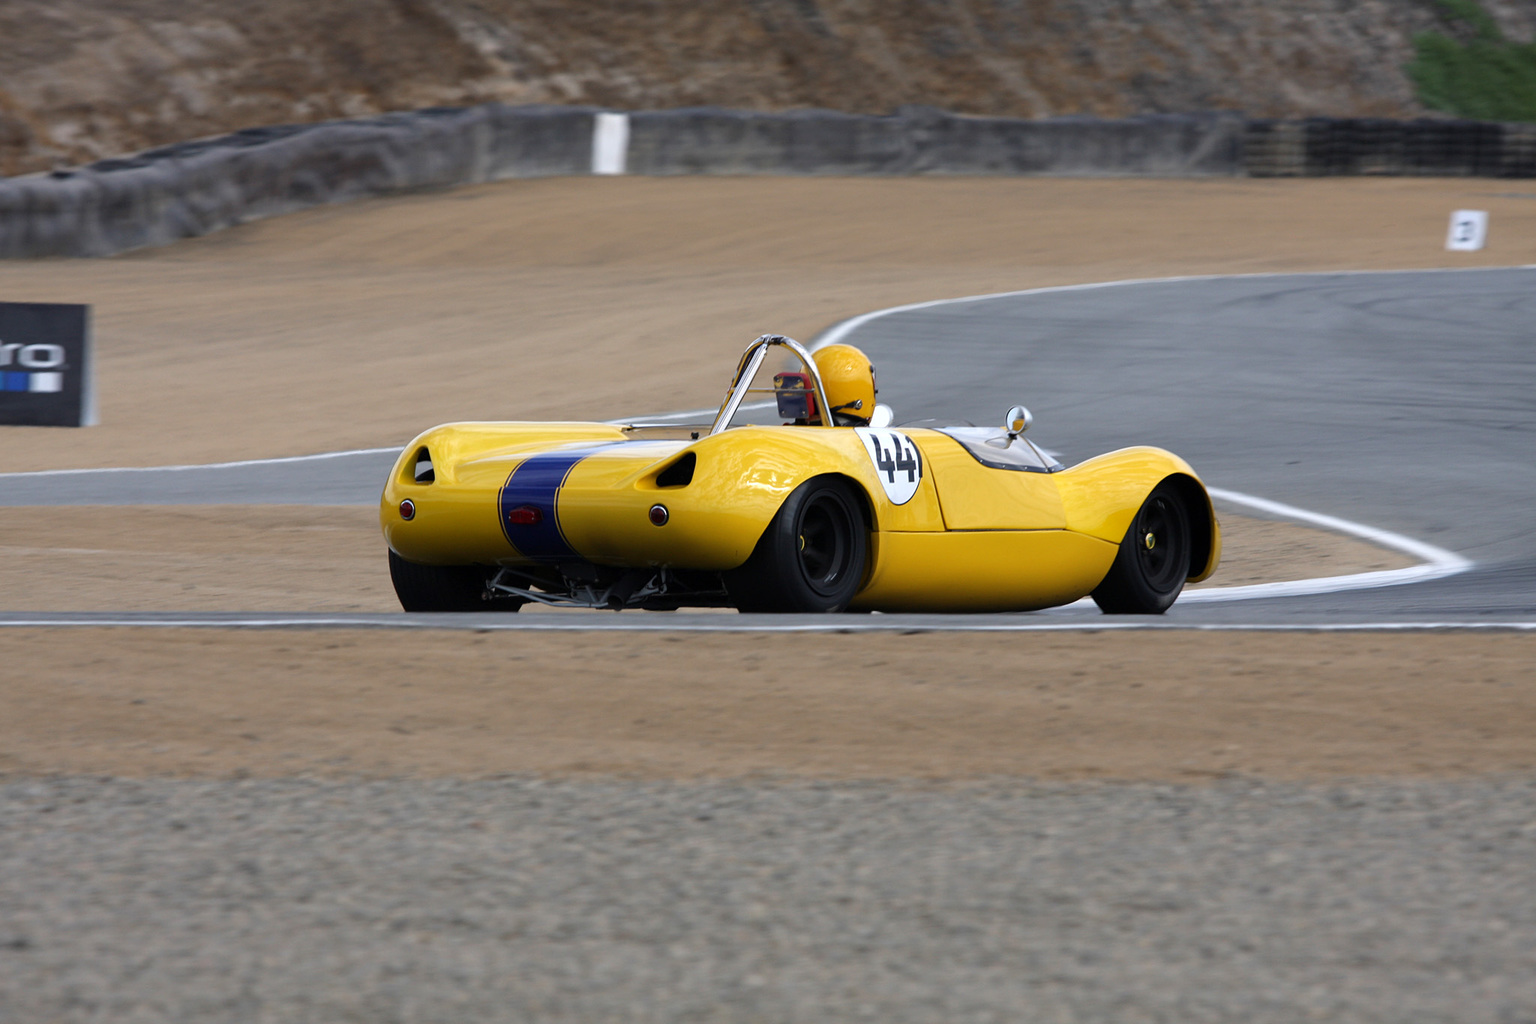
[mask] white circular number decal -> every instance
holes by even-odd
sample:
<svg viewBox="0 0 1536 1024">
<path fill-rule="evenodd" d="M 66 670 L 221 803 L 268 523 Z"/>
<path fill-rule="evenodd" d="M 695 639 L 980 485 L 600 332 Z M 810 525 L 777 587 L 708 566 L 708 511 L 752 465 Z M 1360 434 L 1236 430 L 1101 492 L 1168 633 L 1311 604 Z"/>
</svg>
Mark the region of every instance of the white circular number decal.
<svg viewBox="0 0 1536 1024">
<path fill-rule="evenodd" d="M 895 430 L 857 427 L 855 431 L 860 437 L 876 469 L 876 473 L 887 496 L 893 504 L 904 505 L 915 495 L 922 478 L 922 460 L 918 448 L 910 438 Z"/>
</svg>

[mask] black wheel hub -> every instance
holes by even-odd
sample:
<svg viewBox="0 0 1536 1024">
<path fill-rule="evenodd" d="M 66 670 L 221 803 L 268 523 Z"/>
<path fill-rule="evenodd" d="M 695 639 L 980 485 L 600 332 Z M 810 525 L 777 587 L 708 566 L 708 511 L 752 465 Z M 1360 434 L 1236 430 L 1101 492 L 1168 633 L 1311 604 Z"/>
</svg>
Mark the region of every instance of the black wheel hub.
<svg viewBox="0 0 1536 1024">
<path fill-rule="evenodd" d="M 1167 593 L 1179 586 L 1187 574 L 1188 527 L 1179 509 L 1165 497 L 1158 496 L 1149 501 L 1139 513 L 1135 528 L 1137 558 L 1145 581 L 1157 593 Z"/>
<path fill-rule="evenodd" d="M 848 511 L 838 500 L 824 495 L 810 501 L 802 511 L 798 525 L 798 559 L 801 572 L 807 585 L 819 594 L 828 595 L 836 593 L 843 581 L 853 554 L 852 522 Z"/>
</svg>

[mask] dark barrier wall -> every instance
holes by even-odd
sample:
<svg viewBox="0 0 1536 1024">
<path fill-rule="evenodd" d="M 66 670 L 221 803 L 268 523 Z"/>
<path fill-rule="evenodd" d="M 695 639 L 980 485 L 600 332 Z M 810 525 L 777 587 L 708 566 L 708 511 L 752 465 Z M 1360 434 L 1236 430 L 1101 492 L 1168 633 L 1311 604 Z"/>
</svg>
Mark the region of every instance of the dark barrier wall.
<svg viewBox="0 0 1536 1024">
<path fill-rule="evenodd" d="M 568 107 L 509 107 L 493 104 L 470 108 L 427 110 L 356 121 L 254 129 L 145 152 L 130 158 L 107 160 L 76 170 L 0 180 L 0 257 L 101 256 L 207 233 L 245 221 L 365 196 L 507 178 L 586 173 L 590 166 L 593 110 Z"/>
<path fill-rule="evenodd" d="M 1235 115 L 1162 116 L 1110 121 L 1088 118 L 1030 120 L 957 116 L 934 110 L 908 108 L 891 117 L 860 116 L 821 110 L 775 113 L 700 108 L 630 114 L 628 172 L 647 175 L 699 174 L 1016 174 L 1156 176 L 1227 175 L 1239 174 L 1245 120 Z"/>
<path fill-rule="evenodd" d="M 906 108 L 886 118 L 816 110 L 770 113 L 699 108 L 628 114 L 627 173 L 650 175 L 704 174 L 907 175 L 920 174 L 1166 176 L 1238 175 L 1271 176 L 1358 174 L 1536 176 L 1536 126 L 1441 120 L 1314 119 L 1303 121 L 1249 121 L 1236 114 L 1172 115 L 1109 121 L 1087 118 L 1032 120 L 959 116 L 925 108 Z M 367 196 L 509 178 L 591 173 L 595 108 L 515 107 L 489 104 L 470 108 L 434 109 L 361 120 L 255 129 L 159 149 L 70 171 L 0 180 L 0 257 L 99 256 L 155 245 L 294 210 Z"/>
</svg>

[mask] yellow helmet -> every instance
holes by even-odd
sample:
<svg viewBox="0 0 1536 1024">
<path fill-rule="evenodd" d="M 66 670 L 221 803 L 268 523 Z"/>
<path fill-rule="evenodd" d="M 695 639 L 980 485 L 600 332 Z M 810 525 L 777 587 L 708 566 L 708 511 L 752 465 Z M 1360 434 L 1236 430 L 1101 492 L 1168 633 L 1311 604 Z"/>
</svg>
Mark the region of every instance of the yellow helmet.
<svg viewBox="0 0 1536 1024">
<path fill-rule="evenodd" d="M 844 344 L 834 344 L 815 351 L 813 358 L 825 389 L 835 425 L 866 425 L 873 414 L 877 392 L 874 367 L 868 357 L 859 348 Z"/>
</svg>

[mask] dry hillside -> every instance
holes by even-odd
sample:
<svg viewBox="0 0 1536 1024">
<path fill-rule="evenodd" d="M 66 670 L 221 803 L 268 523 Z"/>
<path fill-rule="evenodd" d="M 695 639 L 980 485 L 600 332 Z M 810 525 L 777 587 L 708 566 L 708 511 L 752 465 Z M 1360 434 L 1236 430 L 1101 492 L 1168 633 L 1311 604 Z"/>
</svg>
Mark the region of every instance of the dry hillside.
<svg viewBox="0 0 1536 1024">
<path fill-rule="evenodd" d="M 15 174 L 259 124 L 318 120 L 430 105 L 484 101 L 586 103 L 633 109 L 705 104 L 762 109 L 815 106 L 881 114 L 903 104 L 928 104 L 963 112 L 1037 116 L 1084 113 L 1106 116 L 1223 108 L 1263 115 L 1354 114 L 1410 115 L 1418 112 L 1400 65 L 1409 57 L 1411 33 L 1440 24 L 1434 0 L 816 0 L 581 0 L 18 0 L 0 3 L 0 173 Z M 1496 0 L 1488 5 L 1510 35 L 1529 40 L 1536 23 L 1534 0 Z"/>
</svg>

